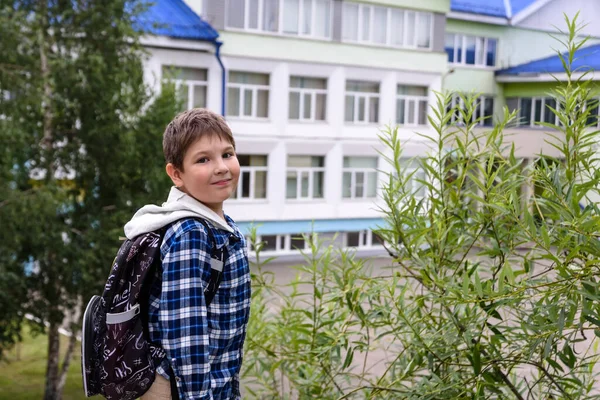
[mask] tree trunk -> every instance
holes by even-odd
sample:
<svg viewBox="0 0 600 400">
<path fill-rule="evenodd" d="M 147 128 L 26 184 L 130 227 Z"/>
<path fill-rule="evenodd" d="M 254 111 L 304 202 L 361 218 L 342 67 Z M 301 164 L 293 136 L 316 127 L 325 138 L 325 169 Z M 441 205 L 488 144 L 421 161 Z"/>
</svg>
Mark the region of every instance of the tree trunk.
<svg viewBox="0 0 600 400">
<path fill-rule="evenodd" d="M 59 400 L 60 398 L 58 391 L 58 383 L 59 352 L 60 348 L 58 327 L 59 329 L 59 324 L 52 322 L 48 329 L 48 354 L 46 374 L 46 382 L 44 400 Z"/>
<path fill-rule="evenodd" d="M 77 327 L 75 323 L 71 323 L 70 326 L 71 337 L 70 337 L 66 353 L 64 357 L 58 380 L 57 390 L 58 398 L 62 398 L 62 393 L 66 380 L 69 367 L 72 360 L 73 354 L 75 350 L 77 339 Z M 74 317 L 78 314 L 72 314 Z"/>
</svg>

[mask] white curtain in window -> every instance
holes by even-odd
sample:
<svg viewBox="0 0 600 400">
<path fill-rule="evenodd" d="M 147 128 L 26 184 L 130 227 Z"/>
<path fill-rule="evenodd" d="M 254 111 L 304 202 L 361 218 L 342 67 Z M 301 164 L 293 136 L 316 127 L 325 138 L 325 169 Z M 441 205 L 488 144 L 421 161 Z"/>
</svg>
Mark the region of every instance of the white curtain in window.
<svg viewBox="0 0 600 400">
<path fill-rule="evenodd" d="M 302 33 L 309 35 L 312 33 L 312 0 L 302 0 L 303 5 L 302 14 L 303 14 L 302 19 Z"/>
<path fill-rule="evenodd" d="M 245 0 L 227 0 L 227 21 L 226 23 L 227 27 L 238 28 L 243 29 L 244 27 L 245 4 Z"/>
<path fill-rule="evenodd" d="M 316 37 L 329 38 L 331 35 L 330 31 L 331 19 L 331 0 L 315 0 L 315 22 L 314 26 L 315 30 L 313 33 Z"/>
<path fill-rule="evenodd" d="M 367 6 L 363 6 L 361 9 L 361 19 L 362 25 L 361 40 L 364 41 L 370 41 L 371 35 L 370 36 L 371 20 L 371 7 Z"/>
<path fill-rule="evenodd" d="M 370 157 L 354 156 L 349 157 L 344 157 L 344 168 L 377 168 L 377 157 Z"/>
<path fill-rule="evenodd" d="M 247 0 L 249 1 L 248 20 L 248 28 L 253 29 L 259 29 L 259 0 Z"/>
<path fill-rule="evenodd" d="M 279 0 L 264 0 L 263 9 L 263 31 L 276 32 L 278 27 L 278 16 Z"/>
<path fill-rule="evenodd" d="M 373 21 L 374 19 L 373 28 L 373 42 L 381 44 L 386 44 L 387 32 L 387 8 L 379 7 L 375 7 L 374 10 Z"/>
<path fill-rule="evenodd" d="M 429 48 L 431 39 L 431 23 L 432 15 L 425 13 L 418 13 L 418 22 L 417 43 L 417 47 L 422 48 Z"/>
<path fill-rule="evenodd" d="M 283 16 L 283 32 L 286 33 L 299 34 L 299 12 L 300 0 L 283 0 L 284 7 Z"/>
<path fill-rule="evenodd" d="M 393 9 L 391 12 L 391 44 L 395 46 L 404 46 L 404 12 L 402 11 Z"/>
<path fill-rule="evenodd" d="M 406 29 L 407 35 L 405 43 L 406 46 L 416 46 L 416 38 L 417 34 L 416 29 L 416 19 L 415 12 L 406 11 L 405 13 L 406 17 L 405 21 L 406 25 Z"/>
<path fill-rule="evenodd" d="M 344 3 L 343 5 L 342 36 L 344 40 L 358 41 L 358 23 L 359 5 L 351 3 Z"/>
</svg>

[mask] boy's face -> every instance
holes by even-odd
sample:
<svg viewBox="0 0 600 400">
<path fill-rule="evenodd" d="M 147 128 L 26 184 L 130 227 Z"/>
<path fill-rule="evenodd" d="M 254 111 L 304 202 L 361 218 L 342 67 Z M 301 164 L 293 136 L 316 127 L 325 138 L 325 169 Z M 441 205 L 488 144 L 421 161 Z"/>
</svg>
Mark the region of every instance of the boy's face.
<svg viewBox="0 0 600 400">
<path fill-rule="evenodd" d="M 218 213 L 222 216 L 222 203 L 231 196 L 237 187 L 240 171 L 239 163 L 232 144 L 216 135 L 204 135 L 190 146 L 186 151 L 183 162 L 183 171 L 178 170 L 171 163 L 167 164 L 167 171 L 173 182 L 178 188 Z"/>
</svg>

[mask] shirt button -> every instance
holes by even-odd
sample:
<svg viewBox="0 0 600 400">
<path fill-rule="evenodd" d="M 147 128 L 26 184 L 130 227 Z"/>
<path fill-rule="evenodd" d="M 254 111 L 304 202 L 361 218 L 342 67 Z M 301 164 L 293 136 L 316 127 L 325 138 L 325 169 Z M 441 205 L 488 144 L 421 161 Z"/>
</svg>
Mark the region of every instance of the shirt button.
<svg viewBox="0 0 600 400">
<path fill-rule="evenodd" d="M 181 380 L 181 378 L 177 376 L 176 375 L 175 380 L 178 382 L 182 381 Z"/>
</svg>

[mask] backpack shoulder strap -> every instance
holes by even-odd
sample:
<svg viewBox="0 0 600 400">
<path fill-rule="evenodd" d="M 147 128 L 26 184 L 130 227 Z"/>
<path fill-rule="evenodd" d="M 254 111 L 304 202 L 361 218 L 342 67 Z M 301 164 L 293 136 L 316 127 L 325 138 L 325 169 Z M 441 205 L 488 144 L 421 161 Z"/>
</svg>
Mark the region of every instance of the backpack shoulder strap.
<svg viewBox="0 0 600 400">
<path fill-rule="evenodd" d="M 225 245 L 220 249 L 217 248 L 215 239 L 211 229 L 206 220 L 199 218 L 192 218 L 204 226 L 207 232 L 209 245 L 211 246 L 210 255 L 211 259 L 210 262 L 211 270 L 209 280 L 207 286 L 204 291 L 205 301 L 207 307 L 210 305 L 220 285 L 222 278 L 225 259 Z M 160 230 L 161 241 L 165 234 L 167 229 L 165 227 Z"/>
<path fill-rule="evenodd" d="M 211 270 L 209 280 L 207 286 L 204 291 L 206 306 L 208 307 L 211 303 L 220 285 L 222 277 L 225 258 L 225 245 L 220 249 L 217 248 L 216 243 L 212 230 L 205 220 L 197 218 L 196 220 L 202 224 L 207 231 L 209 238 L 209 242 L 211 245 Z"/>
</svg>

